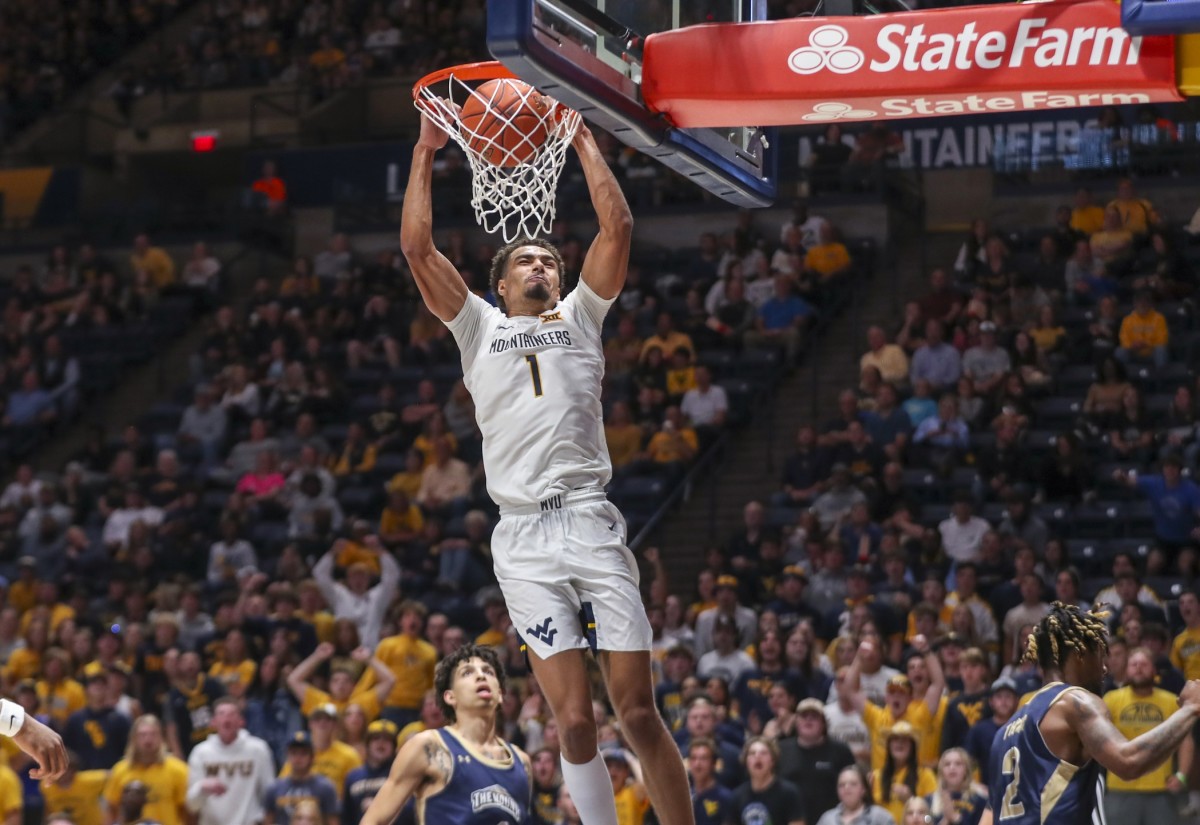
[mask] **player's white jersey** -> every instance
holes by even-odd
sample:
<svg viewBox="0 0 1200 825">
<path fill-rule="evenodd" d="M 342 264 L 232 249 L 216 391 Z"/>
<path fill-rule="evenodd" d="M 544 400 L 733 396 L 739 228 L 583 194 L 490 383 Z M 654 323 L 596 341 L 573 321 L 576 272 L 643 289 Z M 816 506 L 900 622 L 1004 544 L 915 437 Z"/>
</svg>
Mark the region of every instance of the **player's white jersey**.
<svg viewBox="0 0 1200 825">
<path fill-rule="evenodd" d="M 611 477 L 611 463 L 603 428 L 601 385 L 605 365 L 601 335 L 602 322 L 613 301 L 600 298 L 581 280 L 573 291 L 554 308 L 538 316 L 508 316 L 470 292 L 463 308 L 447 325 L 460 347 L 465 383 L 475 402 L 477 421 L 483 437 L 483 455 L 489 495 L 501 507 L 529 505 L 572 490 L 606 485 Z"/>
</svg>

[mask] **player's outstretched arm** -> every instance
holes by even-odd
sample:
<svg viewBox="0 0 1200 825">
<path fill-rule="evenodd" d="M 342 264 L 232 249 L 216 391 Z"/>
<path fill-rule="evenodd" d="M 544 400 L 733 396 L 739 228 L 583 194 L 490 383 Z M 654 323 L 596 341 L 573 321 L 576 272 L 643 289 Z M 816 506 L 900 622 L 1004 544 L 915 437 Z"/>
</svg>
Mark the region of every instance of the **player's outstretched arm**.
<svg viewBox="0 0 1200 825">
<path fill-rule="evenodd" d="M 390 773 L 360 821 L 360 825 L 390 825 L 408 801 L 424 783 L 439 785 L 449 781 L 452 768 L 451 756 L 442 743 L 438 732 L 430 730 L 414 735 L 401 749 L 394 761 Z"/>
<path fill-rule="evenodd" d="M 424 300 L 432 313 L 445 322 L 456 317 L 466 302 L 468 291 L 465 283 L 453 264 L 437 250 L 433 242 L 432 223 L 431 187 L 434 155 L 448 141 L 448 134 L 426 115 L 422 113 L 420 137 L 414 150 L 403 206 L 401 232 L 401 248 Z"/>
<path fill-rule="evenodd" d="M 1127 740 L 1113 725 L 1108 707 L 1100 697 L 1082 690 L 1070 691 L 1066 707 L 1068 724 L 1079 736 L 1086 753 L 1109 771 L 1124 780 L 1132 780 L 1146 773 L 1162 763 L 1171 756 L 1190 733 L 1194 724 L 1200 716 L 1200 680 L 1192 680 L 1186 685 L 1180 697 L 1180 709 L 1160 725 L 1131 740 Z"/>
<path fill-rule="evenodd" d="M 24 752 L 35 760 L 39 766 L 30 771 L 30 776 L 35 780 L 57 781 L 66 771 L 68 766 L 67 752 L 60 735 L 30 715 L 26 715 L 18 730 L 11 734 L 14 743 Z"/>
<path fill-rule="evenodd" d="M 599 149 L 591 132 L 583 124 L 572 143 L 580 159 L 592 202 L 599 224 L 599 231 L 585 257 L 580 277 L 600 298 L 613 299 L 621 292 L 626 278 L 630 251 L 633 223 L 632 214 L 618 183 Z"/>
</svg>

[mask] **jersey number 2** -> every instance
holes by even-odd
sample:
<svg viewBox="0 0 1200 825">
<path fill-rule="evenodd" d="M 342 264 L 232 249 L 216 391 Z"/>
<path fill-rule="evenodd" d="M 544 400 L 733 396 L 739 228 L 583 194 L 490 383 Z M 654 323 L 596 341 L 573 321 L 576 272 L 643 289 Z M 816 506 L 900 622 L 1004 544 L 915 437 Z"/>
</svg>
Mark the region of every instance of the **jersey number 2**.
<svg viewBox="0 0 1200 825">
<path fill-rule="evenodd" d="M 543 394 L 543 389 L 538 362 L 536 354 L 529 354 L 524 357 L 529 366 L 535 397 L 541 397 Z"/>
<path fill-rule="evenodd" d="M 1015 800 L 1019 791 L 1020 773 L 1020 753 L 1018 747 L 1013 747 L 1004 753 L 1002 764 L 1002 771 L 1005 776 L 1011 776 L 1011 780 L 1005 788 L 1003 796 L 1001 810 L 999 818 L 1001 821 L 1022 816 L 1025 811 L 1023 803 Z"/>
</svg>

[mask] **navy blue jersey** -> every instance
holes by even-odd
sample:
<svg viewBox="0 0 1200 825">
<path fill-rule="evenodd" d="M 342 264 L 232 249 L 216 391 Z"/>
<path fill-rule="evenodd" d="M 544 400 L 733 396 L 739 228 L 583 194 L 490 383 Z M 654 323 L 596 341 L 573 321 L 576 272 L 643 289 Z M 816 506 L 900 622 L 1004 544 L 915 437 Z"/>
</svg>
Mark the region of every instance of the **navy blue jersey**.
<svg viewBox="0 0 1200 825">
<path fill-rule="evenodd" d="M 1091 825 L 1095 803 L 1099 766 L 1094 760 L 1080 766 L 1067 763 L 1053 754 L 1044 741 L 1039 726 L 1050 707 L 1069 690 L 1078 689 L 1058 681 L 1044 687 L 997 732 L 991 746 L 988 771 L 990 803 L 996 822 L 1008 825 Z"/>
<path fill-rule="evenodd" d="M 443 728 L 436 731 L 451 754 L 451 776 L 447 784 L 435 794 L 422 798 L 418 804 L 418 822 L 439 825 L 450 823 L 457 825 L 524 825 L 529 814 L 531 786 L 524 764 L 515 751 L 506 744 L 512 761 L 502 764 L 485 758 L 470 749 L 449 729 Z"/>
</svg>

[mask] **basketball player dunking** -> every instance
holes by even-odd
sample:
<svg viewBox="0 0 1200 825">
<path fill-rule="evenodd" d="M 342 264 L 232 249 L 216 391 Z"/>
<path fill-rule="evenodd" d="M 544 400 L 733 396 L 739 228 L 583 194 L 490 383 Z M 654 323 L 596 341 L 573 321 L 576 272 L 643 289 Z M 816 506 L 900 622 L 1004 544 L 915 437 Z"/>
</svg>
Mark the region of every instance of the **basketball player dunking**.
<svg viewBox="0 0 1200 825">
<path fill-rule="evenodd" d="M 501 519 L 491 539 L 494 569 L 514 625 L 526 643 L 532 668 L 557 721 L 561 739 L 563 778 L 587 825 L 616 825 L 617 819 L 608 771 L 599 753 L 584 648 L 596 649 L 609 697 L 628 742 L 647 769 L 645 780 L 659 820 L 664 825 L 691 825 L 690 793 L 680 754 L 655 708 L 650 667 L 651 630 L 639 595 L 636 562 L 625 544 L 625 523 L 618 509 L 605 498 L 612 467 L 602 427 L 601 390 L 604 362 L 600 332 L 606 314 L 625 283 L 632 233 L 631 212 L 589 129 L 582 127 L 574 140 L 600 229 L 585 257 L 578 285 L 563 299 L 562 258 L 544 239 L 521 239 L 500 249 L 493 261 L 490 280 L 499 308 L 470 293 L 455 267 L 433 245 L 430 191 L 433 157 L 449 136 L 424 115 L 403 206 L 401 247 L 428 308 L 448 325 L 461 351 L 465 382 L 476 406 L 489 494 L 500 507 Z"/>
<path fill-rule="evenodd" d="M 466 644 L 438 664 L 435 674 L 435 689 L 439 703 L 449 724 L 444 728 L 423 731 L 413 736 L 397 754 L 388 777 L 361 818 L 360 825 L 390 825 L 412 796 L 417 798 L 417 818 L 420 825 L 523 825 L 527 821 L 532 787 L 529 756 L 496 735 L 498 713 L 505 684 L 504 670 L 494 649 Z"/>
<path fill-rule="evenodd" d="M 1200 680 L 1188 681 L 1179 698 L 1180 709 L 1158 726 L 1129 741 L 1113 725 L 1107 705 L 1101 698 L 1108 644 L 1106 626 L 1101 616 L 1081 611 L 1077 606 L 1055 602 L 1050 613 L 1039 622 L 1030 638 L 1027 656 L 1039 663 L 1047 684 L 996 733 L 990 752 L 990 799 L 993 821 L 1007 825 L 1089 825 L 1093 820 L 1104 821 L 1095 800 L 1100 766 L 1124 779 L 1135 779 L 1170 758 L 1200 717 Z"/>
</svg>

